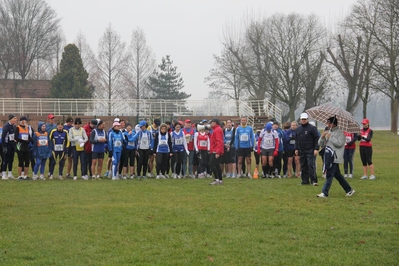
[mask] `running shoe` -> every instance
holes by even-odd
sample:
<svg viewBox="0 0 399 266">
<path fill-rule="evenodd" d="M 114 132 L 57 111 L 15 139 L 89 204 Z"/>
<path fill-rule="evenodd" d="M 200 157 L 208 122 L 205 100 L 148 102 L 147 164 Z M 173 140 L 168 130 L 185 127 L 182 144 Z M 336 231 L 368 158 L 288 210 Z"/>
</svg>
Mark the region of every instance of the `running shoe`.
<svg viewBox="0 0 399 266">
<path fill-rule="evenodd" d="M 327 196 L 323 193 L 317 194 L 317 197 L 320 198 L 325 198 L 329 197 Z"/>
<path fill-rule="evenodd" d="M 369 179 L 371 180 L 375 180 L 377 178 L 373 175 L 371 175 Z"/>
<path fill-rule="evenodd" d="M 354 191 L 353 189 L 347 193 L 346 194 L 347 197 L 351 196 L 355 193 L 355 189 Z"/>
<path fill-rule="evenodd" d="M 365 175 L 360 178 L 361 180 L 365 180 L 369 178 Z"/>
</svg>

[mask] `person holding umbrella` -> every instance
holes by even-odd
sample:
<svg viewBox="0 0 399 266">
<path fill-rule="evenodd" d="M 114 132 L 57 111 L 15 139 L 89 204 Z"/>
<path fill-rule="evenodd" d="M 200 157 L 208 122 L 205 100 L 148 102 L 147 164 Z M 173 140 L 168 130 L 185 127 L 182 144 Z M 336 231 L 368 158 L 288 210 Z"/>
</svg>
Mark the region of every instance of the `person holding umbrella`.
<svg viewBox="0 0 399 266">
<path fill-rule="evenodd" d="M 324 186 L 323 184 L 322 193 L 316 195 L 320 198 L 325 198 L 329 196 L 329 192 L 334 176 L 337 180 L 346 193 L 346 196 L 352 196 L 355 192 L 349 184 L 342 175 L 339 168 L 339 164 L 342 163 L 343 159 L 344 149 L 346 141 L 346 137 L 342 130 L 338 128 L 338 122 L 335 116 L 327 119 L 326 123 L 330 130 L 323 132 L 317 143 L 321 146 L 326 146 L 326 150 L 324 156 L 324 167 L 326 175 L 326 180 Z"/>
</svg>

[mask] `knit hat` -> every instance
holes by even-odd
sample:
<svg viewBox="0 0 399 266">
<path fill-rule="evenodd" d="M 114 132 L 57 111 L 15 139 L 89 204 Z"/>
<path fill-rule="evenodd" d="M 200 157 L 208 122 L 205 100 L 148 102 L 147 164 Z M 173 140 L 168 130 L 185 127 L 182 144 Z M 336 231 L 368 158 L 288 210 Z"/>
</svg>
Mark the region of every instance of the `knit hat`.
<svg viewBox="0 0 399 266">
<path fill-rule="evenodd" d="M 14 118 L 15 117 L 17 117 L 13 114 L 10 114 L 8 118 L 10 120 Z"/>
<path fill-rule="evenodd" d="M 82 124 L 81 118 L 75 118 L 75 120 L 74 124 L 78 125 L 79 123 L 79 125 Z"/>
</svg>

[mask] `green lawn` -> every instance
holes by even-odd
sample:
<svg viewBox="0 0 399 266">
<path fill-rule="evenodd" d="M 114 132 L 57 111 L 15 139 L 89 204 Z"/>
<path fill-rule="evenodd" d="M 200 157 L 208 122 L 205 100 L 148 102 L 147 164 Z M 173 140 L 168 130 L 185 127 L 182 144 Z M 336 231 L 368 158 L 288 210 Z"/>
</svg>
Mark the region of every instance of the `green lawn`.
<svg viewBox="0 0 399 266">
<path fill-rule="evenodd" d="M 399 137 L 387 132 L 377 131 L 374 137 L 374 161 L 377 180 L 359 180 L 363 171 L 357 153 L 355 164 L 355 178 L 348 180 L 356 191 L 355 196 L 347 197 L 337 181 L 333 182 L 329 199 L 316 198 L 316 194 L 320 193 L 321 187 L 299 186 L 299 179 L 226 179 L 223 186 L 209 186 L 210 179 L 158 180 L 152 179 L 141 181 L 133 180 L 69 181 L 0 181 L 0 265 L 7 265 L 399 265 L 399 197 L 397 151 L 399 147 Z M 325 180 L 319 180 L 322 186 Z"/>
</svg>

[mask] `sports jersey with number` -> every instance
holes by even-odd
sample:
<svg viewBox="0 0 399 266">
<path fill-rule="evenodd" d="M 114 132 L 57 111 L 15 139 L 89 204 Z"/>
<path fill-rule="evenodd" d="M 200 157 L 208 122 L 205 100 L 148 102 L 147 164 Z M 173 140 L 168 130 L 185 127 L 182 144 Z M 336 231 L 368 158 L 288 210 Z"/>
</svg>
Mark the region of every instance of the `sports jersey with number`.
<svg viewBox="0 0 399 266">
<path fill-rule="evenodd" d="M 255 144 L 255 139 L 252 127 L 250 126 L 246 126 L 244 127 L 240 126 L 236 129 L 235 140 L 235 147 L 236 149 L 241 148 L 253 148 Z"/>
<path fill-rule="evenodd" d="M 261 138 L 261 142 L 260 144 L 262 149 L 275 149 L 276 147 L 276 141 L 274 140 L 278 139 L 278 135 L 276 131 L 275 130 L 271 130 L 269 133 L 267 130 L 263 129 L 258 137 Z"/>
<path fill-rule="evenodd" d="M 68 135 L 68 133 L 66 130 L 58 131 L 57 129 L 53 129 L 50 134 L 50 140 L 52 143 L 52 150 L 54 151 L 61 152 L 67 150 L 65 149 L 69 147 Z"/>
<path fill-rule="evenodd" d="M 115 152 L 121 152 L 123 149 L 123 143 L 125 140 L 121 131 L 115 132 L 116 131 L 111 131 L 109 135 L 108 146 L 109 150 Z"/>
</svg>

